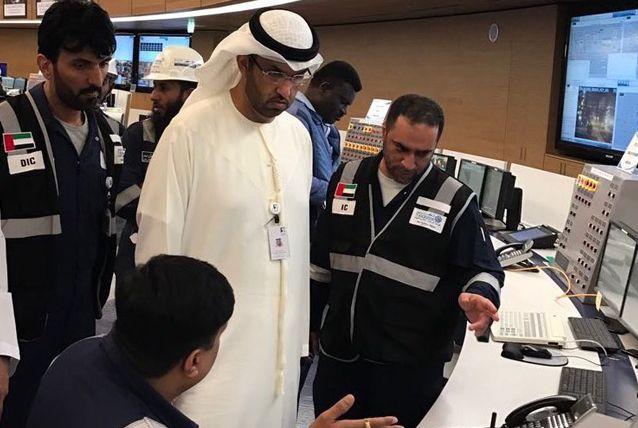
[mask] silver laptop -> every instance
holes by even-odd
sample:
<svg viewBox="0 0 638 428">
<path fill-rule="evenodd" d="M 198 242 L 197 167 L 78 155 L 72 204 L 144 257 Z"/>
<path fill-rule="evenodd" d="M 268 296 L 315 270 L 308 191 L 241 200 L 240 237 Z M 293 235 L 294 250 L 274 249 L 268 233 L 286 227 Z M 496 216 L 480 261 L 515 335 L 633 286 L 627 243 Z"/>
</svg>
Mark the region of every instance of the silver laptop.
<svg viewBox="0 0 638 428">
<path fill-rule="evenodd" d="M 554 314 L 543 312 L 539 312 L 508 310 L 499 310 L 500 322 L 494 322 L 491 327 L 492 336 L 495 341 L 504 342 L 511 342 L 531 344 L 538 344 L 561 347 L 565 345 L 566 339 L 565 324 L 566 320 L 563 315 Z"/>
</svg>

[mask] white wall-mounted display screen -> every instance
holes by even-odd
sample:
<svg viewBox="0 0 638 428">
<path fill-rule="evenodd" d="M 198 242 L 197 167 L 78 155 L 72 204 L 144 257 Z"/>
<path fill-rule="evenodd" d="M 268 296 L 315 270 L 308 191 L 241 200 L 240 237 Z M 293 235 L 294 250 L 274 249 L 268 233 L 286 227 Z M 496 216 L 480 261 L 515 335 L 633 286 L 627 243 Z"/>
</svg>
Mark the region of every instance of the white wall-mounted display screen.
<svg viewBox="0 0 638 428">
<path fill-rule="evenodd" d="M 143 77 L 149 74 L 151 66 L 156 57 L 166 46 L 175 45 L 190 47 L 190 36 L 160 35 L 139 35 L 138 78 L 138 87 L 152 87 L 152 81 L 143 80 Z"/>
<path fill-rule="evenodd" d="M 117 34 L 116 37 L 116 50 L 113 56 L 116 60 L 116 65 L 118 76 L 115 83 L 119 85 L 129 85 L 132 80 L 134 49 L 134 35 Z"/>
<path fill-rule="evenodd" d="M 622 153 L 638 128 L 638 9 L 600 14 L 573 17 L 571 21 L 564 92 L 561 131 L 561 139 L 565 142 L 588 148 Z"/>
</svg>

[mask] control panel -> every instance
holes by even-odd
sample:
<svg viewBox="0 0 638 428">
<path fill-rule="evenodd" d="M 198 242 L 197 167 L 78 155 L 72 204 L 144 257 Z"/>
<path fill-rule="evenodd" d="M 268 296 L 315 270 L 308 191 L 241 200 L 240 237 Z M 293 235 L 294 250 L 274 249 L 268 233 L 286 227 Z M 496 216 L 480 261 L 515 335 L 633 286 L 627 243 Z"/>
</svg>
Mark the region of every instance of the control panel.
<svg viewBox="0 0 638 428">
<path fill-rule="evenodd" d="M 379 153 L 383 147 L 383 127 L 379 125 L 367 123 L 358 118 L 352 118 L 349 124 L 342 153 L 342 161 L 345 162 L 359 159 L 375 155 Z"/>
<path fill-rule="evenodd" d="M 563 232 L 557 241 L 558 250 L 556 256 L 556 262 L 568 275 L 572 283 L 574 293 L 594 294 L 600 260 L 610 221 L 616 217 L 617 206 L 620 200 L 625 204 L 629 203 L 638 208 L 638 177 L 631 175 L 613 166 L 587 164 L 577 178 L 574 188 L 569 212 Z M 593 304 L 595 298 L 589 297 L 581 300 Z"/>
</svg>

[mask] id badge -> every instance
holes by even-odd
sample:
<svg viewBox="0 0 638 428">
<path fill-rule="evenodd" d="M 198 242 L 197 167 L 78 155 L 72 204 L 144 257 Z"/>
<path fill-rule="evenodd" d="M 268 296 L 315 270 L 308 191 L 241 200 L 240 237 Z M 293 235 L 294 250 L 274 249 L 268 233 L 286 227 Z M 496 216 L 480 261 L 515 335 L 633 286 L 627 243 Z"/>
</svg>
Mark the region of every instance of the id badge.
<svg viewBox="0 0 638 428">
<path fill-rule="evenodd" d="M 446 221 L 446 216 L 441 214 L 430 211 L 423 210 L 418 208 L 414 208 L 409 223 L 414 225 L 428 229 L 433 231 L 437 233 L 441 233 L 445 225 Z"/>
<path fill-rule="evenodd" d="M 356 201 L 354 200 L 342 199 L 334 198 L 332 202 L 332 214 L 345 215 L 351 216 L 355 214 L 354 213 L 356 205 Z"/>
<path fill-rule="evenodd" d="M 31 171 L 45 169 L 43 158 L 42 151 L 36 151 L 28 154 L 15 154 L 7 156 L 7 160 L 9 169 L 9 174 L 14 175 Z"/>
<path fill-rule="evenodd" d="M 115 145 L 114 148 L 114 164 L 117 165 L 121 165 L 124 163 L 124 159 L 125 151 L 124 147 L 120 145 Z"/>
<path fill-rule="evenodd" d="M 272 225 L 268 227 L 268 235 L 270 254 L 270 259 L 273 261 L 286 259 L 290 257 L 290 252 L 289 241 L 286 227 L 281 225 Z"/>
</svg>

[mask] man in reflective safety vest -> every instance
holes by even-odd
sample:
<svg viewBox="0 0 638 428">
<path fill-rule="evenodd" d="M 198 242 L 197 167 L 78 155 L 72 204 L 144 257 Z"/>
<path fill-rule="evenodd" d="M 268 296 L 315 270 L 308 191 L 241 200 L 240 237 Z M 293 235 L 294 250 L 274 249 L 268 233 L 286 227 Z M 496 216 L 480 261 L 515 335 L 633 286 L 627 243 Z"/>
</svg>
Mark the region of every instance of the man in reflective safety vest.
<svg viewBox="0 0 638 428">
<path fill-rule="evenodd" d="M 314 386 L 315 413 L 320 413 L 346 392 L 354 393 L 359 399 L 346 417 L 358 417 L 370 414 L 394 414 L 405 427 L 415 427 L 436 399 L 443 385 L 443 365 L 451 358 L 454 330 L 462 310 L 470 322 L 470 330 L 482 332 L 497 315 L 500 291 L 504 277 L 479 212 L 475 194 L 466 186 L 433 165 L 430 160 L 443 130 L 444 116 L 441 107 L 430 99 L 416 95 L 404 95 L 393 102 L 386 117 L 383 151 L 377 156 L 347 163 L 334 173 L 328 189 L 327 208 L 320 218 L 311 253 L 312 301 L 311 323 L 317 331 L 321 320 L 319 364 Z"/>
<path fill-rule="evenodd" d="M 0 426 L 18 428 L 23 426 L 40 379 L 53 358 L 69 345 L 81 339 L 95 334 L 95 321 L 109 292 L 115 255 L 114 194 L 118 173 L 113 156 L 122 149 L 111 136 L 117 133 L 95 109 L 110 58 L 115 49 L 114 29 L 106 12 L 94 3 L 71 0 L 56 3 L 47 11 L 38 30 L 38 67 L 47 80 L 21 96 L 13 97 L 0 104 L 0 132 L 3 141 L 0 150 L 0 213 L 6 244 L 8 291 L 12 297 L 21 360 L 10 380 Z"/>
<path fill-rule="evenodd" d="M 152 116 L 129 126 L 123 138 L 123 143 L 126 150 L 116 202 L 116 214 L 126 221 L 118 249 L 115 269 L 117 278 L 121 278 L 128 272 L 135 268 L 135 245 L 138 229 L 136 219 L 136 215 L 139 198 L 148 167 L 157 144 L 166 128 L 181 109 L 186 100 L 197 86 L 195 70 L 203 65 L 203 57 L 193 49 L 182 46 L 168 46 L 156 58 L 151 67 L 150 74 L 143 78 L 153 82 L 153 89 L 150 96 L 153 104 Z"/>
</svg>

